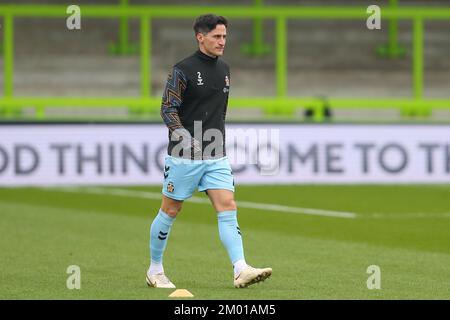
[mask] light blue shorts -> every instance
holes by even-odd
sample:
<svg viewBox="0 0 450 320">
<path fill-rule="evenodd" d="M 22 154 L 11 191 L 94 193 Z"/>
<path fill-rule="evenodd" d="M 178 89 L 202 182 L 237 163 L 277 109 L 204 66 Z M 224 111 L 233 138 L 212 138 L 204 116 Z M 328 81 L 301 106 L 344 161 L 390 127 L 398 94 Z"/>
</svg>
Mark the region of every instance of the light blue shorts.
<svg viewBox="0 0 450 320">
<path fill-rule="evenodd" d="M 164 176 L 164 180 L 162 192 L 165 196 L 175 200 L 185 200 L 191 197 L 197 188 L 200 192 L 212 189 L 224 189 L 234 192 L 234 181 L 231 168 L 227 157 L 211 160 L 193 160 L 178 158 L 167 155 L 165 159 Z"/>
</svg>

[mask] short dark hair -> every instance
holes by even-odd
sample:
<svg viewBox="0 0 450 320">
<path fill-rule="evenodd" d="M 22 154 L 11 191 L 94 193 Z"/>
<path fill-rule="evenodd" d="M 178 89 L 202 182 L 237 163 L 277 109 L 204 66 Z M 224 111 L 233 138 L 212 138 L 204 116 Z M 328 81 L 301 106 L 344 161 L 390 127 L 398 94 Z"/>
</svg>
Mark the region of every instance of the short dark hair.
<svg viewBox="0 0 450 320">
<path fill-rule="evenodd" d="M 207 15 L 202 15 L 198 17 L 195 21 L 193 28 L 194 28 L 195 34 L 200 33 L 206 34 L 215 29 L 217 25 L 225 25 L 225 27 L 227 27 L 228 23 L 227 19 L 225 17 L 212 14 L 205 14 Z"/>
</svg>

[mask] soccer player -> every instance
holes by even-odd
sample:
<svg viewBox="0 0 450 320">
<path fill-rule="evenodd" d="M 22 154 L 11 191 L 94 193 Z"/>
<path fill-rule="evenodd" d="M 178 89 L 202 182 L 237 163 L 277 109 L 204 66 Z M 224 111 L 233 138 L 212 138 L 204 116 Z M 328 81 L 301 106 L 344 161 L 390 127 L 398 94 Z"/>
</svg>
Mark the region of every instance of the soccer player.
<svg viewBox="0 0 450 320">
<path fill-rule="evenodd" d="M 234 287 L 242 288 L 264 280 L 272 274 L 272 268 L 253 268 L 246 263 L 240 229 L 237 220 L 237 208 L 234 199 L 234 181 L 231 168 L 225 153 L 225 120 L 230 84 L 230 75 L 229 66 L 219 58 L 223 55 L 227 33 L 227 21 L 224 17 L 208 14 L 196 18 L 194 29 L 199 48 L 195 53 L 176 64 L 168 78 L 162 100 L 161 115 L 169 130 L 169 139 L 168 154 L 165 159 L 164 178 L 161 207 L 150 228 L 150 248 L 151 262 L 146 277 L 147 284 L 152 287 L 161 288 L 175 288 L 174 284 L 165 276 L 163 265 L 163 256 L 170 233 L 170 229 L 182 207 L 183 201 L 191 197 L 196 188 L 200 191 L 205 191 L 217 213 L 219 234 L 221 240 L 227 251 L 234 269 Z"/>
</svg>

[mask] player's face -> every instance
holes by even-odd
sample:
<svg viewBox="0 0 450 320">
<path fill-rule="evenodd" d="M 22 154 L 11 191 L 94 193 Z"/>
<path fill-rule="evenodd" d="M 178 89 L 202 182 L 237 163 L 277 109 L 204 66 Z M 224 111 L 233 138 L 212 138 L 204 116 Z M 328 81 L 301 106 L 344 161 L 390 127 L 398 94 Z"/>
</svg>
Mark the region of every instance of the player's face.
<svg viewBox="0 0 450 320">
<path fill-rule="evenodd" d="M 205 53 L 210 56 L 222 56 L 224 52 L 224 49 L 226 41 L 226 29 L 225 25 L 219 24 L 215 28 L 205 35 L 206 34 L 198 33 L 197 38 L 199 42 L 200 49 Z"/>
</svg>

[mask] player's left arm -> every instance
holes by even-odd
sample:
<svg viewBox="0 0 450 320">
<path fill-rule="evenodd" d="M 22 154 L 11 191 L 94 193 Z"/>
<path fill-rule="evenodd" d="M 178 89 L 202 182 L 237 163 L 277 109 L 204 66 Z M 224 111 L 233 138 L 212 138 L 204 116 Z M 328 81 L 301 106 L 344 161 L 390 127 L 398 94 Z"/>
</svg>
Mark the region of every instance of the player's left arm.
<svg viewBox="0 0 450 320">
<path fill-rule="evenodd" d="M 226 98 L 224 111 L 223 112 L 223 121 L 225 121 L 226 117 L 226 116 L 228 105 L 229 96 L 231 80 L 231 75 L 229 67 L 228 68 L 228 80 L 229 78 L 228 94 Z"/>
</svg>

